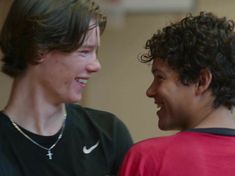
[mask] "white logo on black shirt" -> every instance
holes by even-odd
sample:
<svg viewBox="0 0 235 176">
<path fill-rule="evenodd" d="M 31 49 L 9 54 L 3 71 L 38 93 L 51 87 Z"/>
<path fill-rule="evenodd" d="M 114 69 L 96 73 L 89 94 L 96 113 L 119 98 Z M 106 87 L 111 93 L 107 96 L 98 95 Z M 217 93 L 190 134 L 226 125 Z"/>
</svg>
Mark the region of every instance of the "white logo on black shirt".
<svg viewBox="0 0 235 176">
<path fill-rule="evenodd" d="M 97 143 L 89 148 L 88 149 L 85 145 L 83 148 L 83 152 L 84 154 L 88 154 L 92 152 L 94 149 L 98 147 L 99 143 L 99 141 L 97 141 Z"/>
</svg>

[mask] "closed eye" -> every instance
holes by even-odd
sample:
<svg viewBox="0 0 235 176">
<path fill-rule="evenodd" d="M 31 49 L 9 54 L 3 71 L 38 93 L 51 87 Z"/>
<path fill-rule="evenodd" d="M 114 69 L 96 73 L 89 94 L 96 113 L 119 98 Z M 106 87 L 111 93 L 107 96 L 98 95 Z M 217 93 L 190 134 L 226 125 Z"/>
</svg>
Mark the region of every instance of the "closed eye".
<svg viewBox="0 0 235 176">
<path fill-rule="evenodd" d="M 81 53 L 86 54 L 87 54 L 91 52 L 93 50 L 89 49 L 83 49 L 78 51 Z"/>
<path fill-rule="evenodd" d="M 155 78 L 159 80 L 164 80 L 164 77 L 160 75 L 156 75 Z"/>
<path fill-rule="evenodd" d="M 165 78 L 162 74 L 162 73 L 156 70 L 154 72 L 153 70 L 153 75 L 155 79 L 160 80 L 164 80 Z"/>
</svg>

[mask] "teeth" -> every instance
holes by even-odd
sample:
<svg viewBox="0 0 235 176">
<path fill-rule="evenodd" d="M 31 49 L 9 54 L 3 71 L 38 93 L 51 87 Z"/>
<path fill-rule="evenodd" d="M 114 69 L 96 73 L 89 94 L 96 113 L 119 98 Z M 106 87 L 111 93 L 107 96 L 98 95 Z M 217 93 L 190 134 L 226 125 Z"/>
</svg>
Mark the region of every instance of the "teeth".
<svg viewBox="0 0 235 176">
<path fill-rule="evenodd" d="M 82 84 L 86 84 L 88 81 L 88 79 L 83 79 L 75 78 L 76 81 Z"/>
<path fill-rule="evenodd" d="M 161 106 L 157 105 L 157 111 L 160 111 L 161 110 Z"/>
<path fill-rule="evenodd" d="M 89 80 L 83 79 L 79 79 L 78 81 L 83 84 L 86 84 L 88 81 Z"/>
</svg>

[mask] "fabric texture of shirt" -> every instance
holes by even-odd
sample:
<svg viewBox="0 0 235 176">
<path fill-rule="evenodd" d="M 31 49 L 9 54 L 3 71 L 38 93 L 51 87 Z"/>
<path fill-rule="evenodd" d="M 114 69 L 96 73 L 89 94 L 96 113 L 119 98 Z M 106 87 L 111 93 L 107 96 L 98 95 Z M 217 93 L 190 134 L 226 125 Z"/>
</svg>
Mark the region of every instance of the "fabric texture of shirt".
<svg viewBox="0 0 235 176">
<path fill-rule="evenodd" d="M 153 138 L 142 141 L 132 147 L 128 152 L 127 156 L 126 156 L 121 168 L 120 176 L 235 176 L 235 129 L 209 129 L 195 129 L 183 132 L 180 132 L 175 135 L 164 137 Z"/>
<path fill-rule="evenodd" d="M 47 155 L 47 150 L 41 148 L 33 143 L 20 133 L 12 124 L 9 118 L 4 113 L 0 112 L 0 176 L 105 176 L 116 175 L 125 154 L 132 144 L 132 140 L 126 126 L 117 118 L 112 114 L 107 112 L 84 108 L 78 105 L 66 105 L 67 116 L 63 135 L 61 139 L 51 151 L 53 153 L 51 161 Z M 41 136 L 30 132 L 21 128 L 25 133 L 38 143 L 46 147 L 50 147 L 57 139 L 60 132 L 52 136 Z"/>
</svg>

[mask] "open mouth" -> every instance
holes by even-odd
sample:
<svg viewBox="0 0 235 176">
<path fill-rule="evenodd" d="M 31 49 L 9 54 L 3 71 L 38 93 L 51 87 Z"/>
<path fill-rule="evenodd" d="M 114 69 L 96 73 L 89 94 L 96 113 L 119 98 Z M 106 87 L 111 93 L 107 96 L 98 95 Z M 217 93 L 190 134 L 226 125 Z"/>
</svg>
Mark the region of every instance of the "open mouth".
<svg viewBox="0 0 235 176">
<path fill-rule="evenodd" d="M 82 85 L 86 85 L 88 81 L 88 79 L 80 78 L 77 77 L 75 78 L 76 82 L 77 82 Z"/>
<path fill-rule="evenodd" d="M 157 112 L 161 110 L 162 106 L 159 104 L 157 104 L 157 109 L 156 107 L 157 111 Z"/>
</svg>

